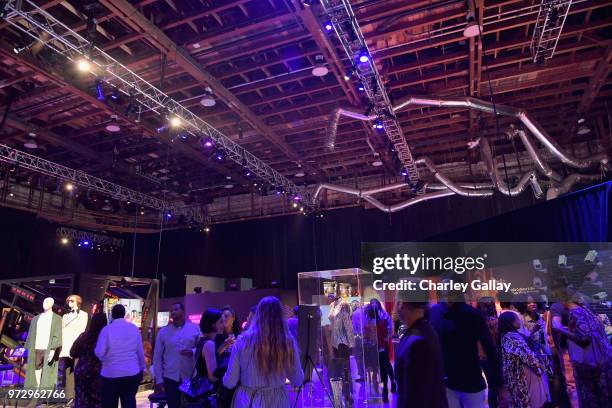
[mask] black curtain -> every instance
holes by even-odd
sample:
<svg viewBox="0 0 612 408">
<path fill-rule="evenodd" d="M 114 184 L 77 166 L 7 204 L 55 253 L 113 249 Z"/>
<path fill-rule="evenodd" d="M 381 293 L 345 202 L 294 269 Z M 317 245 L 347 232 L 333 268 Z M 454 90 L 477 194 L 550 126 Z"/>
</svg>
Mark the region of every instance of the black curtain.
<svg viewBox="0 0 612 408">
<path fill-rule="evenodd" d="M 256 287 L 268 287 L 273 280 L 286 288 L 297 288 L 297 272 L 360 266 L 360 242 L 422 241 L 609 241 L 611 232 L 608 201 L 612 183 L 605 183 L 553 200 L 534 204 L 535 200 L 529 192 L 511 199 L 501 196 L 486 199 L 450 197 L 421 204 L 391 215 L 375 210 L 356 207 L 325 212 L 323 218 L 297 215 L 215 225 L 208 234 L 193 230 L 167 231 L 162 233 L 161 252 L 158 252 L 159 234 L 137 235 L 134 262 L 135 277 L 156 277 L 159 254 L 159 278 L 163 277 L 163 287 L 165 296 L 179 296 L 185 293 L 185 274 L 199 274 L 228 277 L 252 277 Z M 2 207 L 0 211 L 0 277 L 30 276 L 66 273 L 97 273 L 130 276 L 132 268 L 133 234 L 123 234 L 126 246 L 117 253 L 93 253 L 76 247 L 61 247 L 55 234 L 56 225 L 39 219 L 34 215 Z"/>
</svg>

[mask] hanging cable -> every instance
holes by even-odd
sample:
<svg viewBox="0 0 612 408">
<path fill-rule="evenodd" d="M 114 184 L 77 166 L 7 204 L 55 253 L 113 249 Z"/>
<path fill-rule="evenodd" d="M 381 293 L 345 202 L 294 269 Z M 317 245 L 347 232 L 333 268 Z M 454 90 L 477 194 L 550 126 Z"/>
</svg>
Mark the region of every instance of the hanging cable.
<svg viewBox="0 0 612 408">
<path fill-rule="evenodd" d="M 490 70 L 485 58 L 486 54 L 485 44 L 480 23 L 479 20 L 477 25 L 479 32 L 479 36 L 482 48 L 483 61 L 486 69 L 488 86 L 489 90 L 489 98 L 491 103 L 493 107 L 493 111 L 495 119 L 496 133 L 497 138 L 499 138 L 500 132 L 499 119 L 496 105 L 495 100 L 493 94 L 493 90 L 490 73 Z M 508 187 L 510 187 L 509 179 L 505 154 L 501 153 L 505 177 L 505 181 Z M 510 203 L 511 208 L 515 208 L 514 207 L 512 199 L 512 195 L 510 193 L 509 197 Z M 473 9 L 476 13 L 476 1 L 472 0 Z M 494 144 L 492 143 L 492 147 L 494 150 Z M 483 5 L 484 8 L 484 2 Z"/>
</svg>

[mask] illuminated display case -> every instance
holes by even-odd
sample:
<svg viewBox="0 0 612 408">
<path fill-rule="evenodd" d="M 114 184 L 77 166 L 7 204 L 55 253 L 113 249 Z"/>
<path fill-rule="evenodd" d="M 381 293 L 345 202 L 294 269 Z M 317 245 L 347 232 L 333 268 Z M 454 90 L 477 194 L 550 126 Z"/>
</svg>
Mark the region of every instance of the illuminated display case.
<svg viewBox="0 0 612 408">
<path fill-rule="evenodd" d="M 298 339 L 306 378 L 311 379 L 301 397 L 301 406 L 308 407 L 356 407 L 380 403 L 382 399 L 379 389 L 379 376 L 378 349 L 375 320 L 368 318 L 369 303 L 372 298 L 380 298 L 372 286 L 373 275 L 369 272 L 356 268 L 298 273 L 298 292 L 300 305 Z M 321 377 L 321 380 L 312 369 L 314 365 Z"/>
</svg>

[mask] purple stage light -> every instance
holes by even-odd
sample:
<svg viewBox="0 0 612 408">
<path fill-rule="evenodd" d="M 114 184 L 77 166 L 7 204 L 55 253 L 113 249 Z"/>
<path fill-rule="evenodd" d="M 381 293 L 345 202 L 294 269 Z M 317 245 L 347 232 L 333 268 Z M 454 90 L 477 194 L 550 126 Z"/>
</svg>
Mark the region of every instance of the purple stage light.
<svg viewBox="0 0 612 408">
<path fill-rule="evenodd" d="M 331 22 L 327 22 L 326 24 L 325 22 L 325 28 L 328 32 L 333 30 L 333 24 L 332 26 Z"/>
</svg>

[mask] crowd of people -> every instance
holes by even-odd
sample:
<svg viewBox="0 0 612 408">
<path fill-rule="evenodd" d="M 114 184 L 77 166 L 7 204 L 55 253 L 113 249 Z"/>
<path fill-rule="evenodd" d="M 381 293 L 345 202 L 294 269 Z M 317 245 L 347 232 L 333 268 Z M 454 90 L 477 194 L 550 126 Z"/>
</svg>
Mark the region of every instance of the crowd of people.
<svg viewBox="0 0 612 408">
<path fill-rule="evenodd" d="M 244 327 L 240 328 L 236 315 L 231 307 L 225 307 L 220 310 L 210 308 L 203 313 L 199 326 L 187 320 L 183 304 L 175 302 L 170 309 L 171 323 L 159 330 L 155 345 L 152 369 L 156 394 L 161 395 L 168 408 L 179 408 L 187 404 L 204 408 L 211 406 L 224 407 L 290 407 L 290 400 L 285 384 L 287 378 L 296 387 L 302 385 L 304 375 L 300 361 L 297 342 L 284 317 L 281 303 L 276 297 L 265 297 L 251 311 Z M 125 307 L 119 304 L 112 308 L 112 320 L 110 325 L 103 313 L 94 314 L 88 328 L 77 340 L 71 350 L 72 357 L 78 359 L 75 371 L 75 408 L 116 408 L 121 400 L 121 408 L 136 408 L 136 392 L 146 370 L 141 336 L 138 328 L 125 320 Z"/>
<path fill-rule="evenodd" d="M 394 313 L 401 324 L 394 327 L 394 320 L 377 299 L 356 308 L 351 316 L 355 334 L 351 340 L 354 355 L 364 363 L 358 364 L 359 376 L 354 382 L 366 382 L 376 388 L 382 383 L 382 398 L 387 403 L 390 393 L 397 392 L 396 407 L 468 408 L 485 406 L 523 408 L 571 407 L 572 393 L 568 386 L 568 377 L 574 384 L 579 408 L 612 407 L 612 348 L 601 319 L 574 295 L 559 287 L 555 295 L 559 301 L 547 307 L 529 298 L 519 303 L 503 294 L 496 297 L 481 298 L 474 307 L 466 302 L 462 293 L 447 293 L 435 303 L 406 300 L 399 291 Z M 283 317 L 283 307 L 276 297 L 265 297 L 251 311 L 241 328 L 233 308 L 209 309 L 202 314 L 199 326 L 187 320 L 181 302 L 171 306 L 171 323 L 160 329 L 156 339 L 152 368 L 156 394 L 161 395 L 169 408 L 185 407 L 185 402 L 201 407 L 292 407 L 285 380 L 298 387 L 304 379 L 298 344 L 298 308 L 288 320 Z M 146 369 L 140 332 L 137 327 L 125 321 L 125 308 L 119 304 L 112 308 L 112 321 L 109 325 L 104 314 L 94 314 L 87 330 L 74 343 L 70 355 L 78 360 L 75 370 L 76 388 L 75 408 L 117 407 L 119 399 L 123 408 L 136 408 L 135 395 Z M 393 335 L 399 335 L 399 342 L 395 351 L 395 364 L 391 364 L 389 346 Z"/>
<path fill-rule="evenodd" d="M 580 408 L 612 407 L 612 349 L 601 318 L 591 311 L 578 294 L 568 292 L 566 285 L 560 284 L 554 288 L 553 296 L 559 300 L 548 308 L 530 298 L 520 302 L 514 300 L 504 293 L 498 295 L 499 311 L 493 298 L 481 298 L 475 308 L 466 303 L 462 293 L 451 293 L 433 305 L 428 302 L 417 302 L 402 298 L 402 292 L 398 292 L 396 311 L 403 324 L 401 338 L 397 351 L 395 368 L 398 386 L 397 407 L 469 408 L 484 407 L 486 397 L 490 408 L 504 407 L 521 408 L 573 407 L 567 378 L 575 379 L 576 400 Z"/>
</svg>

